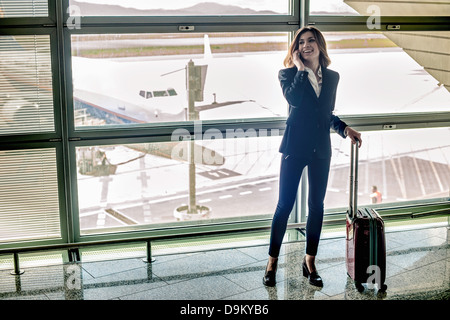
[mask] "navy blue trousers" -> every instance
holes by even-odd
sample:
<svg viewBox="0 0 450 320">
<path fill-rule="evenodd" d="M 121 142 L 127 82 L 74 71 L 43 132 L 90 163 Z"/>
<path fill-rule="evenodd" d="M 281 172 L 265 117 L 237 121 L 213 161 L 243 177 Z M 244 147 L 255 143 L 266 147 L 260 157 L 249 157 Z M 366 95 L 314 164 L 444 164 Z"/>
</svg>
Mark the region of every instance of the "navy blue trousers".
<svg viewBox="0 0 450 320">
<path fill-rule="evenodd" d="M 295 202 L 298 190 L 300 179 L 304 168 L 308 166 L 308 213 L 306 229 L 306 253 L 310 255 L 316 256 L 322 227 L 324 208 L 324 200 L 326 192 L 329 172 L 330 168 L 330 158 L 324 159 L 306 159 L 283 155 L 281 162 L 279 185 L 279 198 L 275 213 L 272 222 L 269 255 L 274 258 L 278 257 L 283 238 L 286 232 L 287 222 Z"/>
</svg>

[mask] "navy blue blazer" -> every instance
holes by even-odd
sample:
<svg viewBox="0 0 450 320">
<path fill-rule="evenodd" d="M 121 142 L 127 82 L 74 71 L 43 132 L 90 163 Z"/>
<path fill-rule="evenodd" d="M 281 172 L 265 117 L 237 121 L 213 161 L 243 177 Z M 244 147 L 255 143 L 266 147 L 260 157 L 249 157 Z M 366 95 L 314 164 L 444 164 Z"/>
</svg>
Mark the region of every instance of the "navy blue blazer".
<svg viewBox="0 0 450 320">
<path fill-rule="evenodd" d="M 289 105 L 289 115 L 286 122 L 286 127 L 279 151 L 284 154 L 299 158 L 327 158 L 331 157 L 331 150 L 330 127 L 345 139 L 344 129 L 348 125 L 333 114 L 335 104 L 337 87 L 339 80 L 339 74 L 322 66 L 322 86 L 319 98 L 317 96 L 309 80 L 307 71 L 299 71 L 295 67 L 279 70 L 279 79 L 283 93 Z"/>
</svg>

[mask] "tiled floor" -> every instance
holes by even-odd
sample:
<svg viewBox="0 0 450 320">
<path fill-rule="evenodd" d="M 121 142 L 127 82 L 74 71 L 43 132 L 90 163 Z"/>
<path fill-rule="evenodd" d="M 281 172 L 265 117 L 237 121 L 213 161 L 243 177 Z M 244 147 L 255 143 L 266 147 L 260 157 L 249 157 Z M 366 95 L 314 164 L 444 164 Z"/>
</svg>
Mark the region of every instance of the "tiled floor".
<svg viewBox="0 0 450 320">
<path fill-rule="evenodd" d="M 154 264 L 148 264 L 137 258 L 27 268 L 21 277 L 9 275 L 11 270 L 0 270 L 0 299 L 40 299 L 49 300 L 74 299 L 97 300 L 101 299 L 140 300 L 216 300 L 220 299 L 247 300 L 293 300 L 315 299 L 320 300 L 362 300 L 384 299 L 388 300 L 425 299 L 450 300 L 450 234 L 448 226 L 435 228 L 387 233 L 387 293 L 380 293 L 375 289 L 366 288 L 362 293 L 358 292 L 345 272 L 345 239 L 323 239 L 320 244 L 316 265 L 325 285 L 322 289 L 310 286 L 301 273 L 301 262 L 304 254 L 305 242 L 283 244 L 277 276 L 277 287 L 267 288 L 261 282 L 267 259 L 267 245 L 191 253 L 157 256 Z"/>
</svg>

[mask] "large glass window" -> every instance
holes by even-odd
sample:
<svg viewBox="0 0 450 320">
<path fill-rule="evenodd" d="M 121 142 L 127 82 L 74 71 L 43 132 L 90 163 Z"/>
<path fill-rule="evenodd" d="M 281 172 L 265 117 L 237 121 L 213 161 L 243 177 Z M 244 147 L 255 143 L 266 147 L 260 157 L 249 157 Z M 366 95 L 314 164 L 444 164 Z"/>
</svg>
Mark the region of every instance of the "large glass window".
<svg viewBox="0 0 450 320">
<path fill-rule="evenodd" d="M 399 0 L 389 1 L 373 1 L 351 0 L 310 0 L 310 15 L 336 15 L 349 16 L 353 15 L 370 16 L 374 15 L 383 16 L 448 16 L 450 11 L 450 3 L 443 1 L 403 1 Z"/>
<path fill-rule="evenodd" d="M 425 112 L 450 110 L 450 92 L 436 77 L 440 76 L 441 69 L 445 68 L 445 46 L 448 46 L 447 32 L 436 32 L 431 34 L 423 32 L 382 33 L 378 32 L 371 33 L 363 32 L 324 32 L 330 58 L 332 62 L 329 68 L 340 73 L 340 80 L 338 88 L 335 111 L 339 114 L 368 114 Z M 426 42 L 427 52 L 422 51 Z"/>
<path fill-rule="evenodd" d="M 371 131 L 362 133 L 363 143 L 359 153 L 358 205 L 364 205 L 377 203 L 373 189 L 374 185 L 381 194 L 381 204 L 390 203 L 448 197 L 450 190 L 450 128 L 441 128 L 425 129 L 418 129 L 387 131 Z M 336 135 L 332 135 L 333 155 L 325 204 L 326 208 L 348 207 L 349 186 L 350 142 Z"/>
<path fill-rule="evenodd" d="M 60 226 L 60 214 L 56 160 L 56 150 L 51 148 L 43 149 L 13 150 L 0 151 L 0 243 L 5 242 L 30 240 L 35 239 L 49 239 L 61 237 Z"/>
<path fill-rule="evenodd" d="M 288 33 L 265 33 L 162 34 L 119 34 L 97 35 L 72 35 L 72 63 L 75 127 L 98 125 L 169 122 L 189 120 L 204 120 L 258 118 L 285 116 L 287 108 L 278 83 L 277 72 L 281 68 L 288 43 Z M 188 71 L 188 63 L 192 60 L 195 66 L 203 66 L 201 72 Z M 192 85 L 196 91 L 187 91 L 189 76 Z M 196 100 L 189 103 L 188 92 Z"/>
<path fill-rule="evenodd" d="M 222 134 L 218 131 L 210 129 L 204 133 L 202 141 L 176 141 L 156 143 L 77 147 L 78 195 L 81 233 L 88 233 L 116 227 L 129 229 L 145 225 L 154 225 L 180 223 L 193 223 L 216 222 L 226 219 L 234 221 L 248 219 L 267 218 L 273 214 L 278 196 L 278 180 L 280 157 L 278 150 L 280 139 L 278 132 L 273 132 L 237 129 L 228 131 L 224 136 L 230 139 L 218 139 Z"/>
<path fill-rule="evenodd" d="M 0 36 L 0 135 L 22 133 L 37 133 L 54 131 L 54 119 L 52 79 L 52 72 L 50 54 L 50 37 L 46 35 L 29 35 L 7 36 Z"/>
<path fill-rule="evenodd" d="M 22 1 L 0 0 L 0 18 L 6 18 L 29 17 L 48 17 L 48 0 L 40 0 Z"/>
<path fill-rule="evenodd" d="M 372 187 L 377 185 L 383 205 L 413 200 L 420 202 L 447 196 L 449 191 L 449 117 L 448 48 L 450 36 L 444 24 L 450 4 L 440 1 L 363 1 L 349 0 L 211 1 L 189 0 L 178 1 L 108 0 L 20 1 L 0 0 L 0 172 L 0 246 L 5 247 L 14 242 L 36 243 L 65 241 L 74 242 L 98 237 L 115 238 L 115 232 L 147 231 L 165 234 L 180 226 L 188 233 L 196 227 L 210 231 L 232 226 L 267 225 L 273 215 L 278 195 L 280 135 L 288 109 L 277 78 L 293 34 L 301 24 L 312 23 L 324 31 L 332 63 L 330 68 L 340 73 L 335 112 L 363 132 L 364 143 L 360 156 L 360 205 L 370 204 Z M 348 164 L 349 140 L 332 134 L 333 155 L 326 209 L 345 208 L 348 204 Z M 382 16 L 382 28 L 366 25 L 365 18 Z M 396 32 L 386 32 L 386 23 L 408 23 L 394 26 Z M 383 129 L 381 123 L 394 124 L 391 131 L 365 131 Z M 196 125 L 202 123 L 206 129 L 194 133 Z M 301 193 L 302 204 L 307 202 L 306 193 Z"/>
<path fill-rule="evenodd" d="M 276 1 L 252 1 L 252 2 L 240 0 L 213 1 L 193 0 L 173 0 L 164 2 L 152 0 L 129 0 L 125 3 L 119 0 L 70 0 L 70 6 L 79 6 L 79 10 L 73 13 L 85 16 L 194 16 L 223 15 L 271 15 L 288 14 L 290 0 Z"/>
<path fill-rule="evenodd" d="M 312 15 L 359 15 L 357 11 L 355 11 L 352 7 L 347 4 L 345 0 L 310 0 L 309 3 L 310 3 L 309 12 Z"/>
</svg>

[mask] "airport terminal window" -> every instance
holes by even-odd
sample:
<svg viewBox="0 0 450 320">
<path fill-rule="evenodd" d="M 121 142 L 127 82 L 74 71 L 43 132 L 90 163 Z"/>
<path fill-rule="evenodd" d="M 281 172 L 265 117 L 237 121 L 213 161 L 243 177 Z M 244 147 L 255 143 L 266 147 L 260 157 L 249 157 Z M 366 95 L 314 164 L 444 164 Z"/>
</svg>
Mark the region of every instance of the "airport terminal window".
<svg viewBox="0 0 450 320">
<path fill-rule="evenodd" d="M 310 3 L 309 12 L 312 15 L 339 15 L 350 16 L 359 15 L 358 12 L 353 9 L 350 5 L 346 3 L 348 1 L 342 0 L 309 0 L 309 5 Z"/>
<path fill-rule="evenodd" d="M 445 27 L 422 22 L 420 17 L 428 16 L 427 21 L 445 21 L 430 17 L 448 15 L 448 3 L 377 2 L 383 16 L 409 16 L 403 19 L 422 32 L 368 30 L 364 20 L 370 2 L 349 0 L 217 1 L 151 1 L 129 0 L 126 9 L 120 0 L 10 1 L 0 0 L 0 89 L 0 133 L 2 140 L 0 158 L 0 198 L 0 229 L 0 245 L 31 240 L 84 241 L 83 235 L 99 234 L 107 239 L 116 237 L 115 233 L 130 230 L 165 232 L 166 227 L 189 227 L 200 224 L 208 230 L 220 229 L 222 222 L 269 223 L 275 209 L 278 193 L 280 132 L 262 133 L 280 125 L 288 110 L 277 79 L 291 37 L 304 16 L 325 32 L 333 69 L 340 73 L 335 113 L 361 125 L 365 145 L 360 158 L 360 205 L 371 203 L 372 186 L 377 185 L 383 204 L 436 201 L 449 195 L 449 132 L 448 127 L 449 93 L 442 75 L 446 68 L 444 58 L 448 53 L 448 31 L 425 31 Z M 334 153 L 325 209 L 347 208 L 349 140 L 332 133 Z M 171 140 L 167 132 L 192 125 L 188 120 L 221 128 L 206 130 L 195 142 Z M 417 129 L 367 132 L 366 121 L 391 120 L 391 114 Z M 196 66 L 208 66 L 194 71 L 207 76 L 205 81 L 187 81 L 186 69 L 191 59 Z M 431 124 L 442 127 L 432 129 L 414 113 L 423 113 L 431 118 L 434 111 L 444 116 Z M 195 94 L 194 112 L 189 112 L 188 83 Z M 264 127 L 256 136 L 249 128 L 252 122 Z M 195 30 L 182 28 L 188 20 Z M 229 136 L 218 137 L 231 127 Z M 81 19 L 65 20 L 70 15 Z M 195 154 L 191 163 L 189 149 Z M 306 6 L 311 12 L 300 12 Z"/>
<path fill-rule="evenodd" d="M 373 202 L 373 185 L 381 194 L 381 204 L 448 197 L 450 190 L 450 128 L 413 129 L 389 131 L 368 131 L 362 132 L 363 145 L 359 153 L 359 170 L 358 205 L 365 205 L 379 202 Z M 332 137 L 333 154 L 325 204 L 325 208 L 331 208 L 348 207 L 349 174 L 350 156 L 350 144 L 348 139 L 344 140 L 335 133 Z"/>
<path fill-rule="evenodd" d="M 78 13 L 84 16 L 186 16 L 237 15 L 284 15 L 288 14 L 290 0 L 276 1 L 255 1 L 251 2 L 239 0 L 218 1 L 214 0 L 207 1 L 201 0 L 174 0 L 162 2 L 153 0 L 147 1 L 129 0 L 125 6 L 121 0 L 70 0 L 70 6 L 79 6 Z"/>
<path fill-rule="evenodd" d="M 60 211 L 58 193 L 56 150 L 52 148 L 39 148 L 35 149 L 0 150 L 0 243 L 40 239 L 61 238 L 60 221 Z"/>
<path fill-rule="evenodd" d="M 50 37 L 46 35 L 1 35 L 0 40 L 0 123 L 0 135 L 51 132 L 55 129 L 54 121 L 52 75 L 50 52 Z"/>
<path fill-rule="evenodd" d="M 317 15 L 351 16 L 372 16 L 372 15 L 387 16 L 449 16 L 450 3 L 443 1 L 438 2 L 426 1 L 372 1 L 350 0 L 310 0 L 310 15 Z"/>
<path fill-rule="evenodd" d="M 211 223 L 221 221 L 236 221 L 247 219 L 267 218 L 272 215 L 276 205 L 278 191 L 278 174 L 281 157 L 278 150 L 281 139 L 277 132 L 259 132 L 260 137 L 256 137 L 256 132 L 241 130 L 231 130 L 227 134 L 234 139 L 213 139 L 212 133 L 206 132 L 203 140 L 192 142 L 187 141 L 183 142 L 175 141 L 155 143 L 77 147 L 77 184 L 80 227 L 82 234 L 101 232 L 108 228 L 133 229 L 145 225 Z M 194 150 L 194 161 L 190 161 L 190 150 Z M 217 138 L 217 131 L 213 134 Z"/>
<path fill-rule="evenodd" d="M 448 47 L 449 32 L 400 32 L 396 33 L 390 32 L 383 33 L 379 32 L 324 32 L 331 61 L 329 68 L 340 73 L 340 80 L 337 94 L 335 112 L 341 115 L 402 113 L 450 111 L 450 91 L 432 75 L 439 75 L 440 63 Z M 427 52 L 423 52 L 423 44 L 426 42 Z"/>
<path fill-rule="evenodd" d="M 286 104 L 278 83 L 277 72 L 281 68 L 288 44 L 288 33 L 254 32 L 248 33 L 172 34 L 108 34 L 72 35 L 72 67 L 74 110 L 77 114 L 83 113 L 88 119 L 77 117 L 76 127 L 91 125 L 130 125 L 134 123 L 174 122 L 189 120 L 215 120 L 253 118 L 265 118 L 286 116 L 287 112 Z M 196 66 L 207 66 L 202 79 L 199 75 L 195 80 L 196 86 L 203 91 L 200 98 L 196 98 L 195 107 L 196 118 L 192 119 L 188 111 L 187 80 L 187 66 L 191 58 Z M 154 99 L 141 100 L 142 91 L 153 92 Z"/>
</svg>

